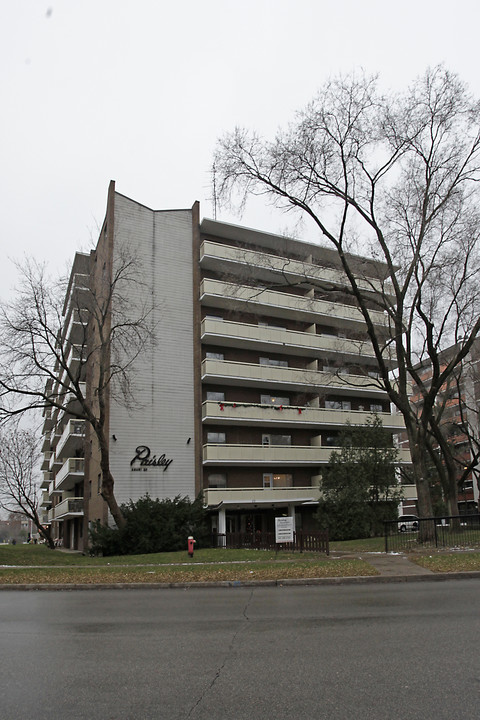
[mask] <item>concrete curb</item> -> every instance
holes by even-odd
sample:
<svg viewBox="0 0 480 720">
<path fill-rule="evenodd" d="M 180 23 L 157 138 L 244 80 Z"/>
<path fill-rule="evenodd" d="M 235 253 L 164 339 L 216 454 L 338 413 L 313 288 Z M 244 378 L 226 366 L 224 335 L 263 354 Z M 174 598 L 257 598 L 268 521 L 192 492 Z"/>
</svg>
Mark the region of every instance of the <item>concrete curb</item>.
<svg viewBox="0 0 480 720">
<path fill-rule="evenodd" d="M 172 583 L 95 583 L 47 584 L 18 584 L 0 585 L 0 591 L 39 591 L 118 590 L 151 590 L 213 588 L 234 588 L 306 586 L 368 584 L 385 584 L 405 582 L 438 582 L 450 580 L 480 579 L 480 571 L 466 571 L 462 572 L 420 574 L 412 575 L 334 577 L 326 578 L 302 578 L 271 580 L 232 581 L 192 582 Z"/>
</svg>

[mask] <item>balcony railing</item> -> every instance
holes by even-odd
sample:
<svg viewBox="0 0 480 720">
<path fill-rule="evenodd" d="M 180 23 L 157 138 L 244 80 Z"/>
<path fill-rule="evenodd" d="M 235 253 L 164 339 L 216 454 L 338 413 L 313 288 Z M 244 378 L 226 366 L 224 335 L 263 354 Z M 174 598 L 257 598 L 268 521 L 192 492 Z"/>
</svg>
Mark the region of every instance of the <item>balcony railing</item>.
<svg viewBox="0 0 480 720">
<path fill-rule="evenodd" d="M 81 447 L 82 442 L 85 435 L 85 421 L 74 419 L 68 421 L 64 430 L 58 442 L 56 449 L 56 453 L 59 458 L 62 454 L 69 454 L 74 451 L 77 447 Z"/>
<path fill-rule="evenodd" d="M 80 517 L 84 515 L 84 501 L 83 497 L 72 497 L 64 500 L 55 506 L 54 511 L 54 520 L 60 520 L 67 519 L 70 517 Z"/>
<path fill-rule="evenodd" d="M 262 310 L 263 314 L 281 317 L 288 317 L 296 319 L 300 317 L 309 322 L 316 322 L 335 319 L 334 325 L 359 329 L 365 328 L 365 321 L 361 312 L 357 307 L 318 299 L 249 286 L 209 279 L 203 279 L 200 288 L 200 301 L 205 305 L 220 308 L 230 308 L 234 305 L 247 306 L 243 309 Z M 370 316 L 375 325 L 388 328 L 388 318 L 384 313 L 377 311 L 370 311 Z"/>
<path fill-rule="evenodd" d="M 340 451 L 339 447 L 333 447 L 312 445 L 306 446 L 231 444 L 204 444 L 203 449 L 203 465 L 237 465 L 248 466 L 252 465 L 287 466 L 317 465 L 328 464 L 332 451 Z M 411 462 L 409 450 L 399 450 L 398 457 L 398 464 L 407 464 Z"/>
<path fill-rule="evenodd" d="M 206 318 L 202 321 L 201 332 L 203 342 L 213 344 L 221 344 L 225 346 L 235 346 L 240 342 L 243 348 L 261 349 L 290 354 L 294 352 L 300 355 L 309 355 L 313 356 L 318 353 L 333 357 L 348 358 L 358 361 L 367 359 L 374 360 L 374 352 L 369 342 L 348 338 L 282 329 L 254 324 L 217 320 Z"/>
<path fill-rule="evenodd" d="M 354 425 L 364 425 L 373 414 L 367 411 L 339 410 L 301 406 L 282 406 L 281 410 L 278 406 L 247 403 L 205 401 L 202 406 L 202 418 L 205 423 L 234 425 L 246 423 L 251 423 L 269 425 L 281 427 L 298 426 L 319 426 L 331 428 L 343 427 L 347 421 Z M 399 414 L 395 415 L 388 413 L 376 413 L 381 418 L 383 427 L 389 430 L 400 431 L 404 429 L 403 417 Z"/>
<path fill-rule="evenodd" d="M 365 395 L 386 399 L 386 393 L 378 381 L 366 375 L 354 375 L 346 373 L 339 373 L 289 367 L 284 367 L 232 361 L 205 359 L 202 363 L 202 382 L 219 382 L 230 385 L 246 385 L 251 386 L 257 384 L 263 388 L 284 389 L 303 391 L 320 389 L 348 395 Z"/>
<path fill-rule="evenodd" d="M 221 504 L 234 505 L 242 506 L 243 505 L 266 504 L 279 503 L 285 504 L 290 503 L 295 503 L 300 504 L 310 502 L 316 502 L 320 497 L 320 491 L 318 486 L 305 486 L 303 487 L 283 487 L 263 488 L 259 487 L 237 488 L 209 488 L 204 490 L 204 504 L 209 507 L 215 507 Z"/>
<path fill-rule="evenodd" d="M 45 508 L 50 507 L 52 503 L 52 499 L 50 497 L 49 492 L 43 492 L 41 501 L 40 506 L 41 507 Z"/>
<path fill-rule="evenodd" d="M 246 249 L 205 240 L 201 245 L 200 260 L 202 265 L 216 269 L 237 265 L 251 271 L 255 267 L 255 272 L 262 271 L 273 279 L 280 274 L 284 279 L 295 282 L 310 281 L 319 284 L 333 285 L 341 288 L 349 284 L 343 271 L 333 268 L 323 267 L 307 262 L 294 260 L 260 251 Z M 357 278 L 357 285 L 366 292 L 385 292 L 385 288 L 379 280 L 374 278 Z"/>
<path fill-rule="evenodd" d="M 84 477 L 84 458 L 69 458 L 64 463 L 57 475 L 55 481 L 57 490 L 66 490 L 70 489 Z"/>
</svg>

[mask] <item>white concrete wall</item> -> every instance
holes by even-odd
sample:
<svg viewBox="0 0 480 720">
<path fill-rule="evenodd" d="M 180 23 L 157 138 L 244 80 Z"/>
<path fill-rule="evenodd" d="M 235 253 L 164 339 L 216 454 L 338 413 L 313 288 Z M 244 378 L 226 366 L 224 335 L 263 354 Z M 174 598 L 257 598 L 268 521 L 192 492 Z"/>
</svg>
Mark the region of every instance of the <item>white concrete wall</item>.
<svg viewBox="0 0 480 720">
<path fill-rule="evenodd" d="M 115 481 L 115 494 L 119 503 L 137 499 L 148 492 L 151 497 L 161 499 L 178 495 L 194 497 L 194 447 L 192 279 L 192 214 L 190 210 L 154 212 L 120 195 L 115 195 L 115 217 L 114 260 L 125 246 L 140 261 L 143 285 L 130 285 L 132 314 L 135 315 L 135 304 L 146 302 L 153 305 L 153 318 L 156 328 L 156 345 L 137 360 L 133 374 L 134 406 L 129 409 L 113 399 L 111 405 L 110 432 L 111 467 Z M 140 468 L 139 462 L 134 463 L 137 470 L 133 471 L 131 465 L 137 446 L 147 445 L 151 451 L 151 458 L 163 455 L 172 462 L 165 471 L 163 466 Z"/>
</svg>

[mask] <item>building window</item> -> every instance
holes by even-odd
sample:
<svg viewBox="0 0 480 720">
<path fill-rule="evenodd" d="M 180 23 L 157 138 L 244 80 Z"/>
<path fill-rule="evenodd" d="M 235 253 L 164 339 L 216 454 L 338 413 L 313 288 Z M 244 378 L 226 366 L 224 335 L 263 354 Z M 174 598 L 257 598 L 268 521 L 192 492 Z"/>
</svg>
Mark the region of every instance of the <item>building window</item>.
<svg viewBox="0 0 480 720">
<path fill-rule="evenodd" d="M 291 435 L 269 434 L 262 434 L 262 445 L 283 446 L 291 446 Z"/>
<path fill-rule="evenodd" d="M 101 493 L 102 485 L 102 478 L 100 473 L 99 472 L 97 479 L 97 494 L 99 494 Z"/>
<path fill-rule="evenodd" d="M 289 398 L 285 397 L 262 394 L 261 397 L 261 404 L 277 406 L 285 406 L 283 405 L 289 406 L 290 402 Z"/>
<path fill-rule="evenodd" d="M 351 401 L 347 400 L 343 401 L 329 400 L 325 400 L 325 409 L 343 410 L 347 410 L 347 411 L 351 410 Z"/>
<path fill-rule="evenodd" d="M 286 360 L 280 360 L 272 359 L 265 357 L 260 357 L 259 359 L 259 363 L 260 365 L 264 365 L 278 367 L 284 367 L 288 368 L 288 361 Z"/>
<path fill-rule="evenodd" d="M 336 447 L 338 444 L 338 436 L 334 435 L 326 435 L 324 445 L 328 447 Z"/>
<path fill-rule="evenodd" d="M 206 354 L 206 359 L 219 360 L 223 361 L 224 359 L 224 355 L 223 353 L 219 353 L 207 351 Z"/>
<path fill-rule="evenodd" d="M 373 412 L 383 412 L 383 408 L 381 404 L 371 403 L 370 406 L 370 411 Z"/>
<path fill-rule="evenodd" d="M 347 367 L 337 367 L 326 364 L 324 364 L 323 367 L 323 371 L 326 372 L 333 374 L 349 374 L 349 371 Z"/>
<path fill-rule="evenodd" d="M 207 443 L 225 443 L 226 441 L 226 433 L 222 432 L 208 432 L 207 435 Z"/>
<path fill-rule="evenodd" d="M 280 487 L 292 487 L 292 474 L 285 474 L 263 473 L 263 487 L 267 489 L 271 488 Z"/>
<path fill-rule="evenodd" d="M 207 391 L 207 401 L 210 401 L 225 402 L 225 393 L 223 392 L 211 391 Z"/>
<path fill-rule="evenodd" d="M 208 477 L 208 484 L 209 488 L 226 488 L 226 474 L 220 473 L 211 473 Z"/>
</svg>

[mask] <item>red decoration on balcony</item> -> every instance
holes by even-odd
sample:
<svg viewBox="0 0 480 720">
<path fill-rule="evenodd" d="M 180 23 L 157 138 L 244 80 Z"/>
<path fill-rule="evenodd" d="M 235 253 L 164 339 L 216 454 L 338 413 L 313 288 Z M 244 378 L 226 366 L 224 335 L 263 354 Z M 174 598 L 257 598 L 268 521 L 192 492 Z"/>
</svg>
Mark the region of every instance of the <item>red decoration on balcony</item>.
<svg viewBox="0 0 480 720">
<path fill-rule="evenodd" d="M 223 411 L 224 411 L 224 406 L 221 402 L 219 405 L 220 406 L 220 410 Z"/>
<path fill-rule="evenodd" d="M 302 414 L 302 409 L 300 408 L 298 408 L 298 414 Z"/>
<path fill-rule="evenodd" d="M 236 408 L 237 407 L 236 403 L 233 403 L 233 408 Z"/>
</svg>

